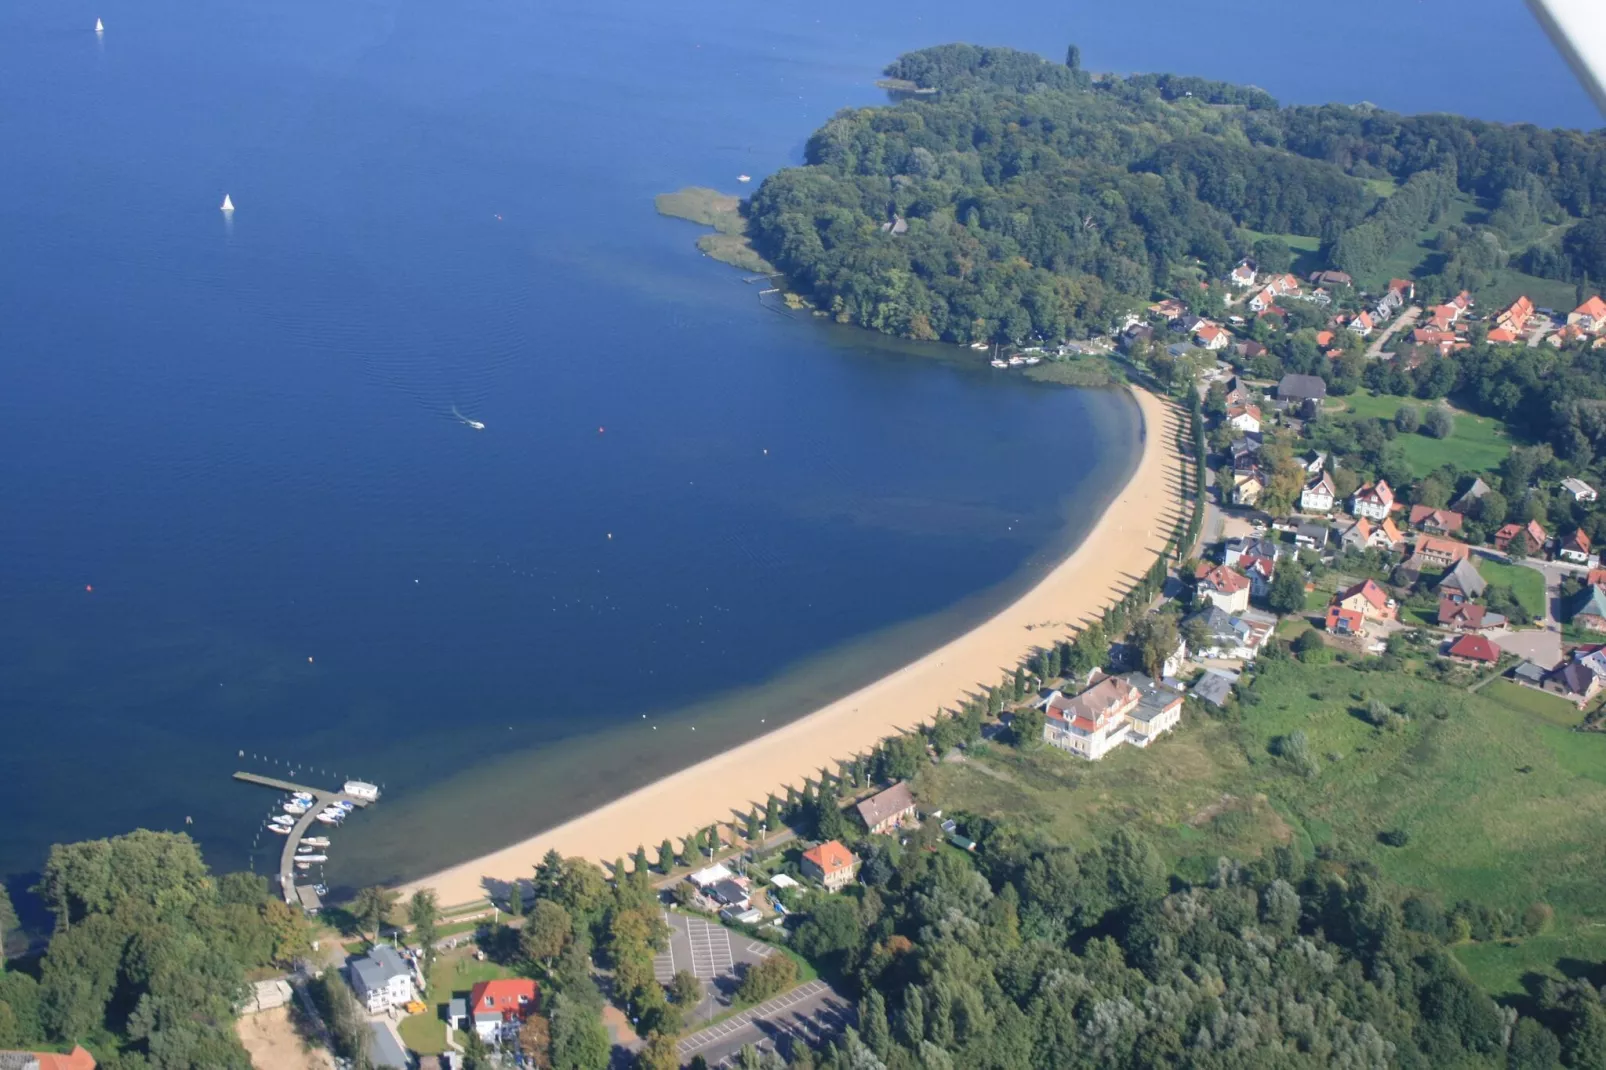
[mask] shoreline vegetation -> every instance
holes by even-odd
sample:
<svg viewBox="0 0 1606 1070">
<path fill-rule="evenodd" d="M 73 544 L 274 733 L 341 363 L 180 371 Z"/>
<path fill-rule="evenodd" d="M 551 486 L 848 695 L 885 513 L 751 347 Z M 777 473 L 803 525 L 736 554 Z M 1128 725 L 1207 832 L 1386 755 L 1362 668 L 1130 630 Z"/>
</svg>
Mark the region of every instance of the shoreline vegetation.
<svg viewBox="0 0 1606 1070">
<path fill-rule="evenodd" d="M 483 900 L 490 889 L 528 876 L 548 851 L 603 862 L 634 855 L 638 846 L 731 820 L 785 789 L 929 721 L 933 710 L 951 708 L 1015 667 L 1034 650 L 1073 635 L 1143 580 L 1187 521 L 1185 461 L 1179 445 L 1188 415 L 1154 394 L 1132 387 L 1141 417 L 1141 451 L 1136 467 L 1084 539 L 1033 587 L 988 620 L 911 663 L 783 727 L 672 774 L 543 833 L 404 885 L 402 893 L 431 889 L 444 905 Z"/>
<path fill-rule="evenodd" d="M 713 229 L 715 233 L 700 235 L 696 246 L 707 256 L 748 272 L 767 275 L 777 274 L 778 269 L 761 256 L 753 246 L 749 237 L 741 198 L 706 187 L 689 186 L 672 193 L 659 194 L 654 200 L 655 208 L 661 215 L 690 221 Z"/>
</svg>

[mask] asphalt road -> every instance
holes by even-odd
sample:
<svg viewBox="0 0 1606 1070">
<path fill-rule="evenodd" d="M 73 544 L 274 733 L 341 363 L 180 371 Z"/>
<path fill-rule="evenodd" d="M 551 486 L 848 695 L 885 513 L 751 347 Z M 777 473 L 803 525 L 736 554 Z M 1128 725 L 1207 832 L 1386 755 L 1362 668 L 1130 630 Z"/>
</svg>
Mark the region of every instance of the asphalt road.
<svg viewBox="0 0 1606 1070">
<path fill-rule="evenodd" d="M 700 1054 L 711 1067 L 733 1065 L 742 1048 L 750 1044 L 786 1052 L 797 1039 L 816 1046 L 853 1022 L 855 1014 L 851 1005 L 821 981 L 811 981 L 790 992 L 685 1038 L 680 1042 L 679 1051 L 684 1062 Z"/>
</svg>

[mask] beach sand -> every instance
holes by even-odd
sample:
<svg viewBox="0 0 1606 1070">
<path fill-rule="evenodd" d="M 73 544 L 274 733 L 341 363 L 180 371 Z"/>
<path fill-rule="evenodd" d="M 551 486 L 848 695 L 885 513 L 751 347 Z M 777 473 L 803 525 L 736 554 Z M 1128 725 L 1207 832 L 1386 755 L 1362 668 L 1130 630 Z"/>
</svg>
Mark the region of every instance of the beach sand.
<svg viewBox="0 0 1606 1070">
<path fill-rule="evenodd" d="M 535 865 L 549 849 L 606 863 L 696 828 L 724 822 L 811 776 L 841 760 L 872 749 L 882 739 L 927 721 L 938 707 L 951 709 L 980 686 L 996 683 L 1034 649 L 1071 634 L 1145 575 L 1181 517 L 1182 461 L 1176 449 L 1177 430 L 1185 416 L 1173 406 L 1144 391 L 1134 390 L 1144 429 L 1142 455 L 1132 475 L 1079 546 L 1026 593 L 985 622 L 908 665 L 777 730 L 709 758 L 524 841 L 410 883 L 401 891 L 434 888 L 443 904 L 460 904 L 484 898 L 488 885 L 531 876 Z"/>
</svg>

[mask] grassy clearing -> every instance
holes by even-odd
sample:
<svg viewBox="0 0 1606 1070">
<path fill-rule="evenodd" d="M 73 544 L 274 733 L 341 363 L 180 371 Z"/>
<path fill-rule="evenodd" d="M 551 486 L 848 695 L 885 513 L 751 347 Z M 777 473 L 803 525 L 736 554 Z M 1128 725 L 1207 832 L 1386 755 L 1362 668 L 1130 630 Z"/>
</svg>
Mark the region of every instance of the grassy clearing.
<svg viewBox="0 0 1606 1070">
<path fill-rule="evenodd" d="M 1302 278 L 1324 267 L 1320 254 L 1321 239 L 1315 236 L 1281 233 L 1266 233 L 1245 229 L 1240 232 L 1246 236 L 1246 246 L 1262 238 L 1271 238 L 1283 242 L 1295 254 L 1291 270 Z"/>
<path fill-rule="evenodd" d="M 1368 192 L 1380 198 L 1388 198 L 1398 187 L 1397 181 L 1391 177 L 1365 179 L 1364 184 Z"/>
<path fill-rule="evenodd" d="M 1574 284 L 1552 279 L 1545 279 L 1508 268 L 1495 273 L 1492 284 L 1480 290 L 1476 296 L 1482 311 L 1491 312 L 1511 303 L 1519 296 L 1527 295 L 1537 307 L 1546 307 L 1563 311 L 1569 310 L 1577 303 Z"/>
<path fill-rule="evenodd" d="M 1489 584 L 1511 588 L 1530 620 L 1545 615 L 1546 593 L 1542 574 L 1524 566 L 1494 561 L 1480 560 L 1475 562 L 1479 572 Z"/>
<path fill-rule="evenodd" d="M 420 1055 L 437 1055 L 447 1050 L 446 1037 L 448 1026 L 441 1016 L 432 1008 L 431 1012 L 404 1017 L 398 1024 L 398 1030 L 403 1041 L 410 1050 Z M 456 1038 L 461 1044 L 461 1033 Z"/>
<path fill-rule="evenodd" d="M 1513 710 L 1530 714 L 1558 727 L 1569 728 L 1578 724 L 1582 718 L 1582 711 L 1571 702 L 1560 697 L 1506 680 L 1499 680 L 1480 689 L 1480 694 Z"/>
<path fill-rule="evenodd" d="M 1243 707 L 1238 725 L 1189 713 L 1180 729 L 1144 752 L 1123 747 L 1099 763 L 1087 763 L 1044 747 L 1024 753 L 991 745 L 968 761 L 923 771 L 916 792 L 934 806 L 1007 818 L 1067 843 L 1092 843 L 1120 826 L 1143 832 L 1185 875 L 1205 875 L 1220 855 L 1251 857 L 1275 843 L 1293 843 L 1308 856 L 1328 844 L 1341 856 L 1370 859 L 1395 884 L 1429 893 L 1446 906 L 1466 898 L 1519 915 L 1537 901 L 1556 910 L 1551 930 L 1518 946 L 1475 945 L 1456 949 L 1473 976 L 1496 992 L 1506 992 L 1526 972 L 1562 975 L 1571 959 L 1597 961 L 1606 956 L 1606 857 L 1597 847 L 1606 831 L 1606 735 L 1571 732 L 1552 705 L 1509 694 L 1501 681 L 1479 695 L 1405 673 L 1362 673 L 1351 666 L 1269 662 L 1256 685 L 1259 702 Z M 1272 753 L 1276 738 L 1305 731 L 1320 769 L 1305 779 Z M 1396 730 L 1375 728 L 1362 714 L 1372 698 L 1409 717 Z M 1403 847 L 1384 846 L 1378 834 L 1396 829 L 1409 834 Z"/>
<path fill-rule="evenodd" d="M 1443 230 L 1463 222 L 1477 222 L 1484 211 L 1470 195 L 1461 194 L 1452 201 L 1449 209 L 1439 221 L 1424 228 L 1413 241 L 1403 243 L 1380 266 L 1373 276 L 1357 279 L 1357 284 L 1375 289 L 1380 288 L 1392 277 L 1416 278 L 1437 273 L 1443 264 L 1444 256 L 1432 247 Z"/>
<path fill-rule="evenodd" d="M 1499 421 L 1451 407 L 1455 417 L 1453 432 L 1447 439 L 1435 439 L 1419 432 L 1399 436 L 1396 440 L 1417 476 L 1424 475 L 1446 464 L 1453 464 L 1464 471 L 1482 471 L 1494 468 L 1505 458 L 1514 441 Z M 1346 396 L 1344 400 L 1350 412 L 1365 417 L 1392 419 L 1402 405 L 1411 405 L 1423 410 L 1432 403 L 1410 397 L 1391 395 L 1374 395 L 1364 392 Z"/>
</svg>

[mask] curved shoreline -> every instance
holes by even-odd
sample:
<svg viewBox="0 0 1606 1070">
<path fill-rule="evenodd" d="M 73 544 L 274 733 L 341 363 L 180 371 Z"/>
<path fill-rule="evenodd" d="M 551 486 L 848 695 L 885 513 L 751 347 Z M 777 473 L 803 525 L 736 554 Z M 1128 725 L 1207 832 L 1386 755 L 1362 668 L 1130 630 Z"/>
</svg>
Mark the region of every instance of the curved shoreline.
<svg viewBox="0 0 1606 1070">
<path fill-rule="evenodd" d="M 1025 593 L 981 624 L 897 670 L 774 731 L 710 757 L 532 837 L 409 883 L 403 889 L 434 888 L 443 904 L 460 904 L 484 898 L 487 883 L 527 877 L 547 850 L 607 862 L 630 855 L 640 846 L 720 822 L 836 761 L 870 749 L 883 738 L 927 721 L 931 710 L 950 707 L 980 683 L 998 680 L 1036 646 L 1069 634 L 1116 599 L 1149 569 L 1181 516 L 1181 462 L 1174 437 L 1180 418 L 1174 407 L 1136 387 L 1132 391 L 1140 412 L 1140 458 L 1128 479 L 1078 546 Z"/>
</svg>

